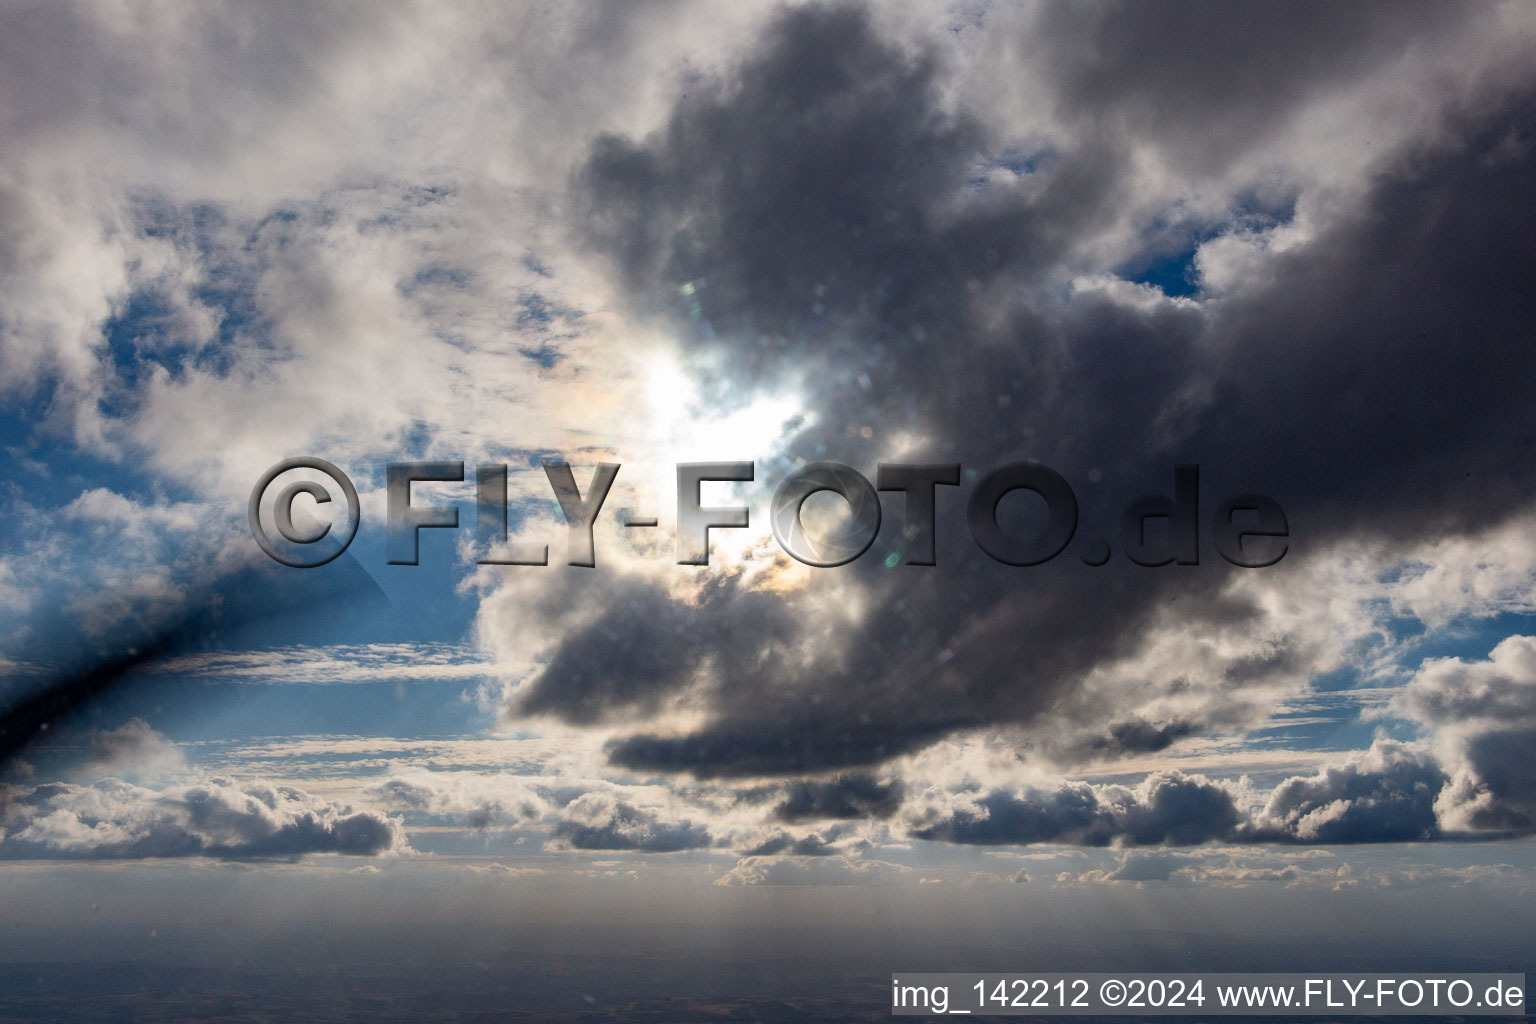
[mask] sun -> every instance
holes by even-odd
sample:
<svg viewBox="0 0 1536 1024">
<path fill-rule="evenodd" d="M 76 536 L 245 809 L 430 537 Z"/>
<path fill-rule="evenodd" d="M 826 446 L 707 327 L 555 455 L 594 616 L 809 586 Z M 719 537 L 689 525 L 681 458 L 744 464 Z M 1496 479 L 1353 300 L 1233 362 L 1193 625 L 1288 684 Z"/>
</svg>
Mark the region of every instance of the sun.
<svg viewBox="0 0 1536 1024">
<path fill-rule="evenodd" d="M 676 465 L 688 462 L 754 462 L 759 477 L 751 484 L 704 483 L 700 497 L 706 505 L 751 503 L 755 511 L 748 529 L 714 531 L 711 544 L 723 554 L 750 547 L 768 533 L 767 489 L 772 483 L 763 476 L 767 465 L 778 462 L 795 434 L 812 421 L 797 387 L 790 386 L 757 395 L 744 405 L 730 408 L 710 408 L 697 383 L 671 351 L 661 350 L 647 357 L 640 376 L 644 387 L 644 424 L 632 433 L 642 449 L 629 456 L 639 473 L 630 477 L 637 489 L 670 506 L 676 501 Z"/>
</svg>

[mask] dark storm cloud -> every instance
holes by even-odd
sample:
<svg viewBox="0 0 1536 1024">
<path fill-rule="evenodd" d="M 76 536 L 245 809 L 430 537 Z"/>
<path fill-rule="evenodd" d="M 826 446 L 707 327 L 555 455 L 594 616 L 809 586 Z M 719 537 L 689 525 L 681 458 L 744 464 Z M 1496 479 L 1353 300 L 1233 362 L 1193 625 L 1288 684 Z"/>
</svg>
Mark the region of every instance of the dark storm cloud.
<svg viewBox="0 0 1536 1024">
<path fill-rule="evenodd" d="M 406 847 L 399 822 L 373 812 L 358 812 L 292 788 L 252 784 L 238 785 L 225 778 L 157 792 L 114 779 L 105 779 L 88 787 L 62 783 L 45 784 L 11 799 L 5 807 L 4 833 L 0 838 L 0 858 L 115 859 L 158 857 L 206 857 L 232 860 L 297 859 L 307 854 L 326 853 L 371 856 Z"/>
<path fill-rule="evenodd" d="M 1113 220 L 1135 184 L 1123 139 L 1095 129 L 1064 141 L 1031 174 L 1039 188 L 991 194 L 972 185 L 972 170 L 1002 145 L 942 98 L 943 69 L 932 57 L 885 42 L 858 7 L 811 7 L 784 13 L 730 77 L 691 88 L 662 129 L 642 140 L 602 138 L 575 180 L 577 226 L 593 249 L 610 255 L 633 307 L 666 322 L 689 349 L 703 383 L 722 401 L 804 376 L 813 417 L 790 444 L 790 458 L 835 458 L 871 471 L 883 440 L 902 430 L 928 440 L 922 461 L 958 460 L 982 472 L 1004 461 L 1039 457 L 1080 487 L 1082 541 L 1117 537 L 1116 509 L 1143 493 L 1168 493 L 1176 461 L 1202 465 L 1204 516 L 1222 491 L 1261 490 L 1280 499 L 1291 521 L 1293 560 L 1342 536 L 1404 541 L 1493 524 L 1528 506 L 1536 472 L 1532 459 L 1536 242 L 1536 153 L 1528 129 L 1536 102 L 1517 92 L 1455 111 L 1445 136 L 1411 148 L 1307 243 L 1269 259 L 1264 276 L 1204 307 L 1122 302 L 1097 291 L 1064 294 L 1062 275 L 1084 271 L 1078 243 Z M 723 633 L 731 670 L 718 672 L 708 698 L 714 721 L 685 736 L 638 731 L 609 745 L 614 765 L 708 776 L 797 772 L 875 763 L 962 729 L 1069 713 L 1063 698 L 1090 670 L 1138 651 L 1162 612 L 1174 606 L 1191 634 L 1238 622 L 1262 628 L 1264 610 L 1222 592 L 1230 570 L 1206 548 L 1199 570 L 1082 566 L 1073 548 L 1047 566 L 1016 570 L 991 563 L 970 545 L 953 496 L 940 492 L 938 570 L 901 570 L 901 587 L 889 585 L 872 557 L 840 570 L 870 587 L 873 608 L 826 668 L 791 669 L 772 653 L 793 640 L 793 625 L 770 598 Z M 1371 12 L 1307 6 L 1294 17 L 1219 12 L 1163 66 L 1174 27 L 1136 10 L 1122 23 L 1090 10 L 1047 14 L 1056 101 L 1083 119 L 1134 120 L 1138 82 L 1184 126 L 1277 121 L 1305 94 L 1342 84 L 1458 17 L 1442 7 Z M 628 603 L 560 644 L 524 704 L 581 723 L 648 708 L 689 678 L 699 659 L 652 646 L 687 631 L 686 610 Z M 1267 663 L 1234 663 L 1209 707 L 1165 726 L 1102 726 L 1118 709 L 1082 696 L 1062 728 L 1090 729 L 1081 757 L 1149 750 L 1242 718 L 1244 687 L 1295 679 L 1306 659 L 1285 650 Z M 1052 834 L 1055 810 L 997 797 L 1000 821 L 1017 811 L 1019 835 Z M 616 656 L 591 657 L 609 631 L 641 643 L 643 678 Z M 889 504 L 883 543 L 899 549 L 899 512 Z M 1090 815 L 1082 835 L 1121 835 Z"/>
<path fill-rule="evenodd" d="M 1410 842 L 1437 838 L 1440 833 L 1434 802 L 1449 779 L 1434 757 L 1387 741 L 1378 741 L 1367 755 L 1351 763 L 1323 768 L 1316 776 L 1288 779 L 1274 790 L 1251 837 L 1258 840 L 1334 843 Z"/>
<path fill-rule="evenodd" d="M 887 818 L 896 812 L 904 794 L 904 787 L 898 782 L 883 783 L 870 776 L 852 774 L 839 776 L 829 780 L 801 780 L 789 786 L 782 801 L 774 807 L 773 814 L 779 820 L 789 822 L 817 819 Z"/>
<path fill-rule="evenodd" d="M 1335 4 L 1319 0 L 1281 5 L 1252 2 L 1196 2 L 1154 6 L 1125 2 L 1043 5 L 1025 45 L 1029 57 L 1046 65 L 1057 103 L 1069 119 L 1120 135 L 1138 135 L 1166 147 L 1179 161 L 1194 164 L 1227 157 L 1264 137 L 1305 98 L 1352 84 L 1378 61 L 1399 54 L 1430 32 L 1453 29 L 1460 14 L 1450 5 L 1421 2 L 1380 5 Z"/>
<path fill-rule="evenodd" d="M 1176 775 L 1153 776 L 1139 791 L 1069 782 L 1052 791 L 1026 790 L 1020 793 L 995 789 L 977 800 L 974 808 L 961 807 L 935 821 L 920 824 L 910 831 L 917 838 L 975 845 L 1077 844 L 1090 846 L 1189 845 L 1234 837 L 1242 818 L 1229 790 L 1202 778 Z"/>
</svg>

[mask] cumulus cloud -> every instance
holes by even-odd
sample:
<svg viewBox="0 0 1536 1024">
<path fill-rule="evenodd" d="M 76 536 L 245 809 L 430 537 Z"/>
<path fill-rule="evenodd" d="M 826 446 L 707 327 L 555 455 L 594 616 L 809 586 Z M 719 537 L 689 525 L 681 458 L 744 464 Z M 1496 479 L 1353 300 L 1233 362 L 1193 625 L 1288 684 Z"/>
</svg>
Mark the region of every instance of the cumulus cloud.
<svg viewBox="0 0 1536 1024">
<path fill-rule="evenodd" d="M 1385 884 L 1386 873 L 1373 869 L 1365 879 L 1349 863 L 1309 865 L 1306 861 L 1287 861 L 1246 852 L 1207 855 L 1127 852 L 1113 868 L 1093 869 L 1078 873 L 1060 872 L 1056 880 L 1058 885 L 1096 884 L 1124 882 L 1144 887 L 1150 883 L 1158 884 L 1246 889 L 1256 886 L 1275 885 L 1288 889 L 1305 888 L 1339 891 L 1370 883 Z"/>
<path fill-rule="evenodd" d="M 65 783 L 46 784 L 12 797 L 5 809 L 0 857 L 19 859 L 114 859 L 164 857 L 207 857 L 230 860 L 296 859 L 318 852 L 372 857 L 408 849 L 399 820 L 322 799 L 295 788 L 214 778 L 202 783 L 154 790 L 109 777 L 88 786 Z"/>
<path fill-rule="evenodd" d="M 607 792 L 589 792 L 578 797 L 565 807 L 553 833 L 554 843 L 578 850 L 617 850 L 650 853 L 668 853 L 709 847 L 713 843 L 708 830 L 687 820 L 665 821 L 656 812 L 636 807 Z"/>
<path fill-rule="evenodd" d="M 910 830 L 916 838 L 979 845 L 1019 845 L 1037 843 L 1134 846 L 1158 844 L 1189 845 L 1233 837 L 1242 819 L 1231 788 L 1201 777 L 1175 773 L 1152 776 L 1134 789 L 1067 782 L 1054 789 L 996 790 L 978 796 L 958 797 L 950 808 L 929 807 L 920 811 Z"/>
<path fill-rule="evenodd" d="M 1437 761 L 1427 752 L 1385 739 L 1378 739 L 1369 750 L 1339 765 L 1327 766 L 1314 776 L 1292 778 L 1275 787 L 1254 830 L 1257 837 L 1317 843 L 1408 842 L 1436 839 L 1440 831 L 1434 803 L 1449 779 Z"/>
<path fill-rule="evenodd" d="M 1451 827 L 1473 830 L 1499 830 L 1526 834 L 1536 831 L 1536 773 L 1531 754 L 1536 748 L 1536 638 L 1516 635 L 1500 641 L 1485 660 L 1470 661 L 1459 658 L 1429 659 L 1383 711 L 1419 722 L 1431 729 L 1437 750 L 1453 777 L 1436 808 Z"/>
<path fill-rule="evenodd" d="M 1494 647 L 1486 660 L 1470 662 L 1461 658 L 1428 659 L 1401 692 L 1394 696 L 1387 711 L 1435 726 L 1475 724 L 1485 727 L 1503 724 L 1514 728 L 1536 722 L 1536 638 L 1518 635 L 1505 638 Z"/>
<path fill-rule="evenodd" d="M 1244 780 L 1233 783 L 1177 774 L 1152 774 L 1134 788 L 1065 781 L 1050 786 L 1012 789 L 929 791 L 909 807 L 908 833 L 918 839 L 981 845 L 1020 845 L 1046 843 L 1094 846 L 1181 846 L 1223 841 L 1314 845 L 1424 842 L 1444 837 L 1528 833 L 1533 827 L 1528 764 L 1533 730 L 1518 727 L 1473 733 L 1456 741 L 1450 761 L 1442 761 L 1428 743 L 1409 744 L 1379 737 L 1368 750 L 1346 755 L 1311 774 L 1282 780 L 1250 811 L 1251 794 Z"/>
</svg>

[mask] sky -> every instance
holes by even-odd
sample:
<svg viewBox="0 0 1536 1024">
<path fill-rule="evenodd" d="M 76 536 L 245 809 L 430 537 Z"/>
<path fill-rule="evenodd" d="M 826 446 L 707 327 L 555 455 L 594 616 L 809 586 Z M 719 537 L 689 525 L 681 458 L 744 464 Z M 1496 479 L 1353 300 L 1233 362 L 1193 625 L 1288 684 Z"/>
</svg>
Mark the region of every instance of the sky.
<svg viewBox="0 0 1536 1024">
<path fill-rule="evenodd" d="M 146 1020 L 278 1008 L 296 1019 L 418 1019 L 435 1011 L 685 1019 L 725 1005 L 766 1020 L 881 1018 L 891 970 L 1371 969 L 1524 970 L 1536 877 L 1536 9 L 1525 3 L 854 3 L 442 4 L 28 3 L 0 3 L 0 767 L 0 1011 L 57 1020 L 131 1007 Z M 291 503 L 298 532 L 329 528 L 326 565 L 293 569 L 262 553 L 247 510 L 264 472 L 296 456 L 326 460 L 356 488 L 356 538 L 339 487 Z M 414 531 L 391 530 L 390 465 L 448 463 L 395 496 L 459 525 Z M 849 467 L 853 498 L 821 490 L 780 517 L 774 495 L 817 462 Z M 709 529 L 707 565 L 689 564 L 688 499 L 748 511 L 746 525 Z M 478 467 L 504 467 L 507 519 L 479 531 Z M 857 537 L 846 565 L 806 565 L 779 539 L 799 529 L 810 545 Z M 560 463 L 583 501 L 613 478 L 587 538 L 559 501 Z M 693 493 L 678 466 L 745 462 L 751 474 L 714 469 Z M 905 494 L 895 465 L 930 467 Z M 272 533 L 277 485 L 255 501 Z M 1046 511 L 1058 483 L 1076 512 Z"/>
</svg>

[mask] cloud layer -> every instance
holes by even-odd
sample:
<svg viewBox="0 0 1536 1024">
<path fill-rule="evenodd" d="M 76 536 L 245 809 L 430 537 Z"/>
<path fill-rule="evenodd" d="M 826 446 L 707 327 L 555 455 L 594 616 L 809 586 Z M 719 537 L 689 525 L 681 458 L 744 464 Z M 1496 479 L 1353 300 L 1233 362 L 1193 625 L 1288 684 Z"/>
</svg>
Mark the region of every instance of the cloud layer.
<svg viewBox="0 0 1536 1024">
<path fill-rule="evenodd" d="M 89 786 L 58 783 L 7 796 L 4 806 L 4 834 L 0 841 L 0 858 L 107 859 L 158 857 L 210 857 L 229 860 L 296 859 L 315 852 L 372 857 L 406 848 L 399 821 L 316 798 L 298 789 L 214 778 L 199 784 L 152 790 L 108 777 Z"/>
<path fill-rule="evenodd" d="M 493 749 L 410 758 L 410 713 L 369 703 L 356 728 L 401 734 L 367 754 L 369 777 L 342 755 L 371 737 L 304 739 L 359 801 L 206 773 L 140 717 L 94 736 L 77 781 L 28 784 L 7 795 L 0 854 L 15 857 L 210 856 L 235 860 L 402 851 L 405 826 L 535 836 L 554 853 L 739 855 L 727 883 L 895 879 L 900 845 L 1138 847 L 1096 881 L 1237 880 L 1138 848 L 1260 842 L 1280 848 L 1529 835 L 1536 827 L 1535 601 L 1536 235 L 1536 19 L 1528 5 L 1049 5 L 681 4 L 662 19 L 635 9 L 538 5 L 505 12 L 402 2 L 359 11 L 325 5 L 265 14 L 218 2 L 128 12 L 82 3 L 19 5 L 0 46 L 0 379 L 6 469 L 0 583 L 6 673 L 78 640 L 113 649 L 207 594 L 229 609 L 254 593 L 243 503 L 260 470 L 296 452 L 324 454 L 357 475 L 365 524 L 384 522 L 383 464 L 419 458 L 509 463 L 511 538 L 550 546 L 555 566 L 482 566 L 469 538 L 470 488 L 443 489 L 467 528 L 409 583 L 388 577 L 400 602 L 380 634 L 197 651 L 159 666 L 163 676 L 221 683 L 464 683 L 486 727 L 529 742 L 515 765 Z M 765 528 L 773 487 L 807 462 L 961 464 L 962 484 L 936 488 L 936 566 L 904 564 L 920 542 L 901 494 L 884 493 L 881 535 L 857 563 L 816 571 L 784 557 Z M 1049 565 L 1007 567 L 977 548 L 963 510 L 982 474 L 1029 459 L 1061 471 L 1080 503 L 1074 541 Z M 676 463 L 752 459 L 757 478 L 708 500 L 752 504 L 752 528 L 713 531 L 710 567 L 678 566 L 671 530 Z M 1137 497 L 1172 494 L 1178 464 L 1200 465 L 1200 564 L 1144 568 L 1126 559 L 1120 512 Z M 560 566 L 564 524 L 538 463 L 624 463 L 596 532 L 597 568 Z M 1290 523 L 1287 556 L 1272 569 L 1237 569 L 1215 553 L 1211 515 L 1226 496 L 1272 495 Z M 1039 527 L 1022 493 L 997 506 L 1005 532 Z M 664 514 L 655 533 L 617 526 L 617 509 Z M 1262 780 L 1222 766 L 1270 756 Z M 1329 699 L 1369 711 L 1324 722 Z M 333 608 L 305 625 L 345 633 Z"/>
</svg>

